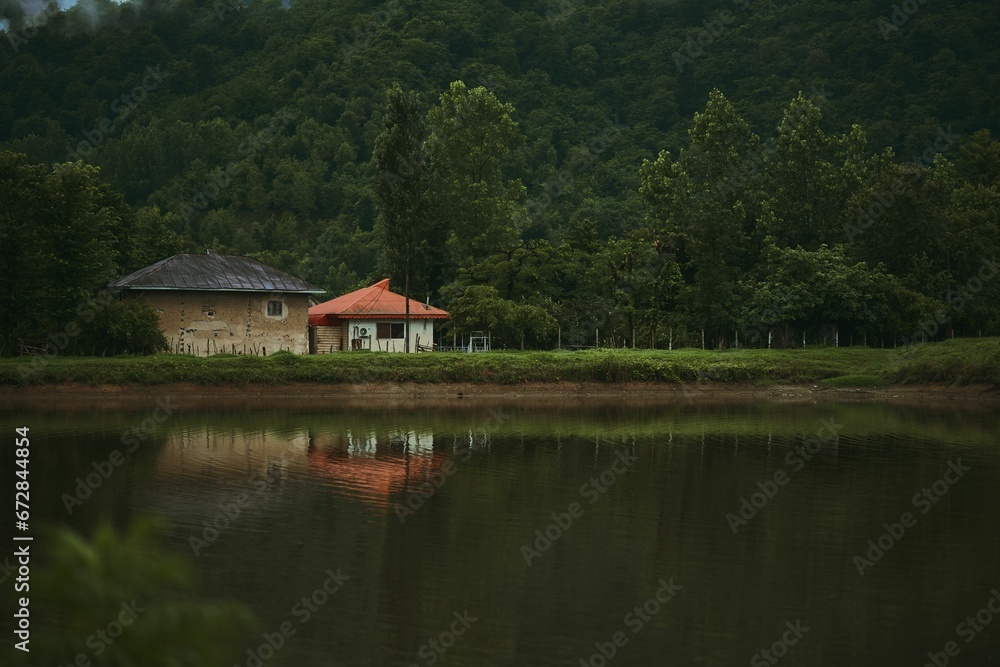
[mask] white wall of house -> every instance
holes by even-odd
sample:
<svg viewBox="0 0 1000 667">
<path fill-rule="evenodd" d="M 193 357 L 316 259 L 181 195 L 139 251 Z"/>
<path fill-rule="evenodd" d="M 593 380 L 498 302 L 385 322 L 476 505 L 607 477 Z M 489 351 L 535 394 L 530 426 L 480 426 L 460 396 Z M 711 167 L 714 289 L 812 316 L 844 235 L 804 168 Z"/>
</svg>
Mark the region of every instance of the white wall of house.
<svg viewBox="0 0 1000 667">
<path fill-rule="evenodd" d="M 395 325 L 395 327 L 390 326 L 390 334 L 399 333 L 400 328 L 405 331 L 405 322 L 402 318 L 397 320 L 385 319 L 368 319 L 364 320 L 348 320 L 346 349 L 353 349 L 352 341 L 358 338 L 362 339 L 362 349 L 370 349 L 376 351 L 405 352 L 405 340 L 403 336 L 396 338 L 378 338 L 379 324 Z M 410 319 L 410 352 L 416 352 L 418 343 L 424 346 L 433 345 L 433 320 L 423 319 Z M 362 328 L 366 330 L 366 335 L 361 335 Z"/>
</svg>

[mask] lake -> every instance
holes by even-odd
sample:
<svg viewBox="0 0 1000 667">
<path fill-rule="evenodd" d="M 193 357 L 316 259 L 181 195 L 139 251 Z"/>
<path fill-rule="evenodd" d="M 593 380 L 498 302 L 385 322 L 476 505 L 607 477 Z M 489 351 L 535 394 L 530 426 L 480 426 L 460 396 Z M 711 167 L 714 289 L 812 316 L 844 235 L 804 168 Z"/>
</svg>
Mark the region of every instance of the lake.
<svg viewBox="0 0 1000 667">
<path fill-rule="evenodd" d="M 6 406 L 0 414 L 5 430 L 28 424 L 32 430 L 32 517 L 87 528 L 106 515 L 123 524 L 137 515 L 154 514 L 168 520 L 167 548 L 194 561 L 206 594 L 246 602 L 270 633 L 289 622 L 295 631 L 275 653 L 252 636 L 239 665 L 292 665 L 519 665 L 849 665 L 1000 664 L 1000 603 L 1000 525 L 994 513 L 1000 487 L 1000 418 L 994 406 L 960 401 L 904 405 L 880 402 L 638 401 L 621 398 L 453 399 L 432 401 L 198 400 L 179 395 L 135 402 Z M 99 469 L 111 472 L 91 489 L 76 488 Z"/>
</svg>

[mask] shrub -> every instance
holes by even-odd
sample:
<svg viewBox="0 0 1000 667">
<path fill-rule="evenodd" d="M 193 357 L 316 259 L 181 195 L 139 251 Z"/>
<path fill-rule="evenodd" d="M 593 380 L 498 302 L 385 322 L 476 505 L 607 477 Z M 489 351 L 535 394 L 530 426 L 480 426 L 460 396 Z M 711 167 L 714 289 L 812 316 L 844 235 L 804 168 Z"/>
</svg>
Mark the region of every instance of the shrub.
<svg viewBox="0 0 1000 667">
<path fill-rule="evenodd" d="M 127 354 L 140 355 L 154 354 L 168 349 L 166 338 L 161 330 L 157 310 L 151 305 L 143 301 L 125 300 L 117 300 L 112 302 L 97 315 L 92 323 L 83 327 L 75 349 L 80 354 L 109 355 Z"/>
</svg>

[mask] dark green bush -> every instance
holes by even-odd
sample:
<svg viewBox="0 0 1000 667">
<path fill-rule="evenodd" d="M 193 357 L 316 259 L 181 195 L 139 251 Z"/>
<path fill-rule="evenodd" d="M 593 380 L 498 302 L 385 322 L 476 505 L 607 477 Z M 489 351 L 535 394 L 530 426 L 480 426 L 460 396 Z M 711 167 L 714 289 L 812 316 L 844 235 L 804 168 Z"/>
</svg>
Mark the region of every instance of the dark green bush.
<svg viewBox="0 0 1000 667">
<path fill-rule="evenodd" d="M 110 356 L 123 354 L 148 355 L 167 350 L 168 346 L 166 339 L 160 328 L 157 310 L 151 305 L 143 301 L 125 300 L 114 300 L 99 312 L 91 323 L 81 327 L 81 333 L 73 348 L 75 353 L 99 356 Z"/>
</svg>

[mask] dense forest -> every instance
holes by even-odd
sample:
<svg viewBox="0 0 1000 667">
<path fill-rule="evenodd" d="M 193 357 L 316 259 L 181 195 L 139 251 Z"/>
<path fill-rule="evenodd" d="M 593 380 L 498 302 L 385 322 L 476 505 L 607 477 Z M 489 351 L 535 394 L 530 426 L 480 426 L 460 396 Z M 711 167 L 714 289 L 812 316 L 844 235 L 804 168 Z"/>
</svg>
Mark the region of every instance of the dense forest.
<svg viewBox="0 0 1000 667">
<path fill-rule="evenodd" d="M 490 329 L 496 346 L 732 346 L 898 345 L 917 340 L 1000 334 L 1000 142 L 1000 60 L 995 42 L 1000 6 L 988 0 L 883 1 L 506 0 L 358 1 L 187 0 L 114 3 L 105 0 L 25 12 L 26 3 L 0 2 L 0 249 L 0 336 L 4 354 L 16 353 L 16 340 L 59 332 L 109 279 L 177 252 L 207 250 L 248 255 L 320 285 L 335 295 L 389 276 L 395 288 L 450 309 L 455 330 Z M 103 307 L 78 337 L 107 339 L 147 316 L 120 305 Z"/>
</svg>

